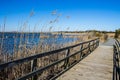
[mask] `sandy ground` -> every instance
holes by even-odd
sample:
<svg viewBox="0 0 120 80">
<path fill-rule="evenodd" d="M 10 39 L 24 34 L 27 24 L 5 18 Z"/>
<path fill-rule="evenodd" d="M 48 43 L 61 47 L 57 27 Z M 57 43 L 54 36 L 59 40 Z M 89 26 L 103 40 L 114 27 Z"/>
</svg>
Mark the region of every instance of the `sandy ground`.
<svg viewBox="0 0 120 80">
<path fill-rule="evenodd" d="M 56 79 L 59 80 L 112 80 L 112 76 L 113 64 L 113 47 L 108 45 L 107 44 L 111 42 L 113 42 L 113 40 L 111 39 L 109 40 L 108 41 L 108 42 L 104 44 L 102 44 L 93 52 L 87 57 L 80 62 L 72 68 L 66 72 L 58 78 Z"/>
</svg>

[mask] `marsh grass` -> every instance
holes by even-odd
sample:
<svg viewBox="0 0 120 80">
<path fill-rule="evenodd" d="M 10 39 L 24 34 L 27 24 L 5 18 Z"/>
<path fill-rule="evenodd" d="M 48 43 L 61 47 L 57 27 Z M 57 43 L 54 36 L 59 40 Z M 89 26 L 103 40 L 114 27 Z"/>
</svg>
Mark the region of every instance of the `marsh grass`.
<svg viewBox="0 0 120 80">
<path fill-rule="evenodd" d="M 29 36 L 27 36 L 25 37 L 25 41 L 24 41 L 25 43 L 23 44 L 22 40 L 24 33 L 22 33 L 20 37 L 20 44 L 19 42 L 18 49 L 16 44 L 17 42 L 18 35 L 17 34 L 14 38 L 14 53 L 12 54 L 5 54 L 1 55 L 1 63 L 3 63 L 14 60 L 22 58 L 33 55 L 38 54 L 49 51 L 57 49 L 64 47 L 65 47 L 79 43 L 80 40 L 82 40 L 81 37 L 77 40 L 74 42 L 70 42 L 68 41 L 67 43 L 63 44 L 56 44 L 55 42 L 57 38 L 56 36 L 58 35 L 56 35 L 54 36 L 56 37 L 52 36 L 54 38 L 53 40 L 55 41 L 52 41 L 52 44 L 48 44 L 41 41 L 41 42 L 38 43 L 40 44 L 35 45 L 31 48 L 27 48 L 26 45 L 27 47 L 27 42 L 29 38 Z M 20 77 L 32 71 L 32 65 L 33 61 L 28 61 L 30 62 L 26 62 L 22 64 L 17 65 L 11 68 L 7 68 L 1 71 L 0 74 L 0 79 L 3 80 L 9 80 L 7 79 L 14 80 L 16 78 Z M 58 53 L 57 55 L 52 55 L 48 56 L 38 59 L 37 68 L 41 68 L 47 65 L 52 63 L 52 62 L 56 61 L 65 57 L 66 53 L 67 52 L 60 52 L 62 53 Z M 54 66 L 40 74 L 37 75 L 40 75 L 40 79 L 43 80 L 52 74 L 54 74 L 60 71 L 63 67 L 60 68 L 60 65 L 61 67 L 64 63 L 63 61 L 62 63 Z M 74 36 L 71 38 L 77 38 L 77 36 L 74 37 Z M 46 38 L 43 39 L 48 39 L 50 36 Z M 75 60 L 71 60 L 71 61 L 71 63 L 73 63 L 72 61 L 74 61 Z M 71 59 L 75 59 L 73 58 L 75 57 L 71 58 Z M 43 36 L 42 34 L 41 36 Z M 39 38 L 41 38 L 40 36 Z M 41 76 L 42 75 L 44 76 Z"/>
<path fill-rule="evenodd" d="M 34 11 L 32 10 L 29 17 L 24 23 L 20 25 L 20 32 L 15 32 L 15 36 L 13 36 L 14 42 L 14 46 L 13 53 L 3 53 L 4 47 L 3 49 L 3 44 L 6 37 L 4 37 L 5 25 L 5 23 L 4 22 L 4 26 L 0 26 L 4 29 L 2 29 L 2 34 L 0 46 L 0 64 L 3 63 L 4 63 L 18 59 L 26 57 L 37 54 L 41 54 L 41 53 L 50 51 L 61 48 L 76 44 L 81 42 L 84 41 L 88 40 L 88 36 L 87 34 L 85 35 L 82 34 L 78 36 L 65 36 L 64 33 L 62 37 L 65 39 L 68 38 L 73 38 L 77 39 L 76 41 L 72 42 L 71 43 L 68 39 L 67 43 L 59 44 L 57 44 L 55 43 L 58 37 L 58 34 L 54 34 L 51 36 L 47 35 L 45 35 L 49 33 L 42 31 L 47 27 L 43 27 L 40 31 L 41 31 L 39 37 L 40 40 L 38 44 L 35 45 L 30 48 L 27 47 L 27 42 L 29 42 L 29 39 L 32 39 L 34 43 L 34 38 L 36 37 L 34 33 L 35 33 L 36 26 L 34 26 L 34 31 L 33 29 L 32 37 L 28 36 L 30 35 L 28 34 L 32 32 L 25 32 L 25 28 L 26 30 L 28 26 L 29 18 L 30 18 L 34 15 Z M 33 63 L 33 59 L 32 61 L 25 62 L 25 63 L 14 66 L 15 67 L 6 68 L 0 71 L 0 80 L 13 80 L 26 74 L 33 71 L 32 67 Z M 55 54 L 48 56 L 40 58 L 37 60 L 37 64 L 36 69 L 41 68 L 52 63 L 53 62 L 61 59 L 66 57 L 66 51 L 64 51 L 57 54 Z M 50 68 L 39 74 L 36 74 L 39 76 L 39 80 L 46 80 L 53 76 L 60 71 L 64 69 L 64 67 L 62 67 L 64 64 L 64 62 L 61 62 L 61 63 L 54 66 Z M 58 22 L 59 20 L 60 15 L 57 15 L 55 19 L 49 21 L 49 22 L 47 26 L 52 26 L 48 28 L 48 32 L 52 34 L 53 33 L 54 25 L 54 24 Z M 70 64 L 72 64 L 75 60 L 77 56 L 75 56 L 70 58 Z M 71 54 L 76 51 L 80 49 L 80 47 L 78 47 L 70 50 Z M 43 41 L 48 40 L 50 39 L 48 38 L 53 38 L 52 41 L 48 41 L 53 43 L 49 44 L 46 42 Z M 55 15 L 58 13 L 55 11 L 51 13 L 53 14 L 51 15 Z M 20 38 L 19 44 L 17 45 L 18 42 L 17 39 Z M 18 35 L 19 33 L 20 35 L 20 36 Z M 67 18 L 69 18 L 68 16 Z"/>
</svg>

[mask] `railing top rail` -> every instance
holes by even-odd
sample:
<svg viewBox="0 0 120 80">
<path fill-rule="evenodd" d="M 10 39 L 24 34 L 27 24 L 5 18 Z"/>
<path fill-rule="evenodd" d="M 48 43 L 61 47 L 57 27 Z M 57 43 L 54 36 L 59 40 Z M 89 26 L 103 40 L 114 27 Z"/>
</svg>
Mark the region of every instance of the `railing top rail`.
<svg viewBox="0 0 120 80">
<path fill-rule="evenodd" d="M 94 39 L 89 41 L 82 42 L 78 44 L 66 47 L 59 49 L 51 51 L 38 54 L 27 57 L 15 60 L 7 62 L 8 63 L 4 63 L 0 64 L 0 70 L 1 70 L 7 67 L 11 67 L 18 64 L 32 60 L 45 56 L 46 56 L 57 53 L 58 52 L 60 52 L 68 49 L 71 48 L 81 45 L 87 43 L 97 40 L 99 40 L 99 38 Z"/>
</svg>

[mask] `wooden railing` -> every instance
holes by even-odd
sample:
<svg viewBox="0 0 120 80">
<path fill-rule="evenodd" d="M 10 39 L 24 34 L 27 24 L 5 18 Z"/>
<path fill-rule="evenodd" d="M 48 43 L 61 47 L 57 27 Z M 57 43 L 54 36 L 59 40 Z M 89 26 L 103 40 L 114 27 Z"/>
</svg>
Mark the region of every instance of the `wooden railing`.
<svg viewBox="0 0 120 80">
<path fill-rule="evenodd" d="M 12 78 L 8 78 L 11 77 L 10 72 L 11 72 L 12 74 L 13 72 L 15 77 L 13 78 L 11 79 L 19 80 L 27 80 L 25 79 L 30 80 L 53 80 L 55 79 L 66 71 L 68 70 L 84 58 L 97 48 L 99 45 L 99 38 L 96 39 L 84 42 L 82 42 L 78 44 L 71 46 L 55 50 L 43 53 L 38 54 L 24 58 L 12 61 L 6 63 L 0 64 L 0 72 L 1 73 L 3 74 L 1 75 L 1 74 L 0 75 L 0 76 L 4 77 L 1 79 L 8 80 L 6 79 L 10 79 Z M 8 76 L 3 76 L 2 75 L 7 75 Z"/>
<path fill-rule="evenodd" d="M 120 80 L 120 43 L 116 38 L 115 43 L 113 46 L 113 53 L 114 51 L 113 56 L 113 80 Z"/>
</svg>

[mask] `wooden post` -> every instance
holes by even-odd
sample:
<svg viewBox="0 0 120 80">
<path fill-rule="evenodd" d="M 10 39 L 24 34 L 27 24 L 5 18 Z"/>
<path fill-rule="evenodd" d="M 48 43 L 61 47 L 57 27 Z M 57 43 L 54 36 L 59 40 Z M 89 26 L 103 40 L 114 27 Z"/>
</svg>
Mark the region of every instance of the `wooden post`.
<svg viewBox="0 0 120 80">
<path fill-rule="evenodd" d="M 90 43 L 92 42 L 89 42 L 88 47 L 89 47 L 88 52 L 91 53 L 91 51 L 90 46 L 91 48 Z M 88 53 L 87 52 L 87 54 L 88 54 Z"/>
<path fill-rule="evenodd" d="M 98 44 L 98 40 L 96 40 L 95 43 L 95 48 L 97 48 Z"/>
<path fill-rule="evenodd" d="M 97 39 L 97 46 L 99 46 L 99 39 Z"/>
<path fill-rule="evenodd" d="M 82 53 L 83 51 L 80 52 L 80 60 L 82 57 Z M 81 51 L 83 49 L 83 43 L 80 48 Z"/>
<path fill-rule="evenodd" d="M 34 59 L 32 63 L 32 71 L 36 70 L 37 66 L 37 59 Z M 32 80 L 37 80 L 38 78 L 37 74 L 36 76 L 35 74 L 32 78 Z"/>
<path fill-rule="evenodd" d="M 93 51 L 95 47 L 94 44 L 95 46 L 94 42 L 95 44 L 94 40 L 92 44 L 93 45 L 92 50 Z"/>
<path fill-rule="evenodd" d="M 69 65 L 69 58 L 65 60 L 64 65 L 64 69 L 68 67 L 67 66 Z M 69 56 L 70 50 L 71 49 L 67 49 L 66 56 L 66 57 Z"/>
</svg>

